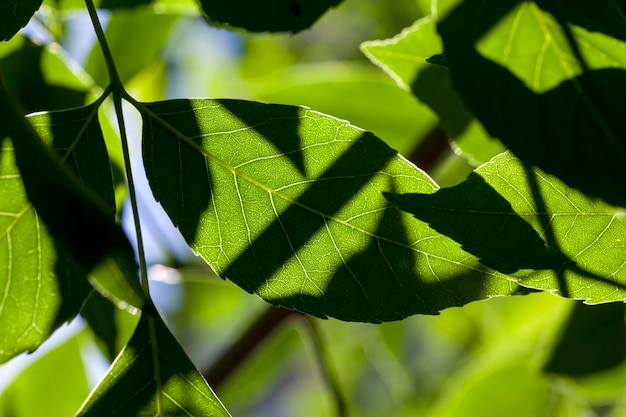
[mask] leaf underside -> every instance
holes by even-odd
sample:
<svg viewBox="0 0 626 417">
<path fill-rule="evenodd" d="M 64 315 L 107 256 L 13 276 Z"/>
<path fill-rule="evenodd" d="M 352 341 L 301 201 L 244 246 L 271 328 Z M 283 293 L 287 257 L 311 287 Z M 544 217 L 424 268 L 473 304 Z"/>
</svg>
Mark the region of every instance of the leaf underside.
<svg viewBox="0 0 626 417">
<path fill-rule="evenodd" d="M 143 141 L 144 163 L 152 190 L 192 249 L 201 256 L 223 277 L 230 279 L 249 292 L 254 292 L 271 303 L 322 317 L 331 316 L 339 319 L 376 322 L 395 320 L 417 313 L 435 314 L 441 309 L 488 297 L 514 293 L 516 286 L 466 253 L 453 241 L 435 232 L 424 223 L 394 208 L 383 196 L 383 192 L 435 192 L 436 186 L 430 178 L 374 136 L 343 121 L 303 108 L 230 100 L 178 100 L 147 104 L 141 109 L 144 122 Z"/>
<path fill-rule="evenodd" d="M 3 0 L 0 4 L 0 41 L 10 40 L 20 29 L 26 25 L 34 14 L 39 8 L 43 1 L 44 0 Z"/>
</svg>

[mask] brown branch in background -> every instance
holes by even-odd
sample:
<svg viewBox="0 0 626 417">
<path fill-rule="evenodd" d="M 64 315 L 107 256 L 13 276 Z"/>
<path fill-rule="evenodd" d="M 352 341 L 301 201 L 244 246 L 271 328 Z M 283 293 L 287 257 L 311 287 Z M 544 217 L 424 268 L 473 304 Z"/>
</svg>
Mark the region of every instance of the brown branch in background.
<svg viewBox="0 0 626 417">
<path fill-rule="evenodd" d="M 269 307 L 256 318 L 242 333 L 232 346 L 227 349 L 215 362 L 210 368 L 203 372 L 203 375 L 211 387 L 216 390 L 240 365 L 244 364 L 246 360 L 254 351 L 261 344 L 288 318 L 292 316 L 301 316 L 302 314 L 295 311 L 273 307 Z"/>
<path fill-rule="evenodd" d="M 450 146 L 448 142 L 447 136 L 441 128 L 442 127 L 437 126 L 422 140 L 408 159 L 426 172 L 431 172 L 435 167 L 445 153 L 450 150 Z"/>
</svg>

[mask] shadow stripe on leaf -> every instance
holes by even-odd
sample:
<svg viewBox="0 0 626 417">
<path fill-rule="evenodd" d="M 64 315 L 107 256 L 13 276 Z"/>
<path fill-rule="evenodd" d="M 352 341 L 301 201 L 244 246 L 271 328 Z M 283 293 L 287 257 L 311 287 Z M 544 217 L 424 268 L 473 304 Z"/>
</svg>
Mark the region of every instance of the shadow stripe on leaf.
<svg viewBox="0 0 626 417">
<path fill-rule="evenodd" d="M 496 157 L 473 172 L 465 182 L 448 189 L 442 189 L 434 194 L 385 194 L 388 199 L 402 209 L 429 223 L 434 229 L 453 239 L 468 252 L 479 258 L 483 264 L 516 279 L 520 285 L 530 288 L 550 291 L 566 297 L 585 300 L 593 304 L 626 299 L 626 271 L 622 270 L 626 262 L 623 239 L 626 226 L 626 217 L 623 211 L 587 197 L 580 192 L 568 187 L 557 178 L 529 168 L 507 152 Z"/>
<path fill-rule="evenodd" d="M 143 142 L 144 161 L 151 189 L 192 249 L 201 256 L 222 276 L 274 304 L 323 317 L 330 316 L 346 320 L 378 322 L 400 319 L 418 313 L 435 314 L 441 309 L 496 295 L 512 294 L 517 286 L 463 251 L 456 243 L 394 207 L 384 198 L 383 192 L 434 192 L 437 186 L 429 177 L 374 136 L 343 121 L 302 107 L 273 105 L 233 100 L 176 100 L 147 104 L 136 103 L 144 119 Z"/>
</svg>

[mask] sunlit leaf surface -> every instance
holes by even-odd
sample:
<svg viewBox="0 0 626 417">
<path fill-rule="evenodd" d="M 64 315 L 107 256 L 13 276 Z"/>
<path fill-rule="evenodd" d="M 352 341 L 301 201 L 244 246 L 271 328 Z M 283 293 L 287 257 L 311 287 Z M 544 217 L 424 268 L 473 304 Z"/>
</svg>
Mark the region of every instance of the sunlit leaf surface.
<svg viewBox="0 0 626 417">
<path fill-rule="evenodd" d="M 537 1 L 502 0 L 484 1 L 466 0 L 454 7 L 437 26 L 442 38 L 453 84 L 465 103 L 491 135 L 499 139 L 520 158 L 535 165 L 588 194 L 598 196 L 615 205 L 626 206 L 626 126 L 623 122 L 626 90 L 626 19 L 614 1 L 606 0 L 592 3 L 578 0 L 565 3 Z"/>
<path fill-rule="evenodd" d="M 374 136 L 345 122 L 305 108 L 229 100 L 179 100 L 148 104 L 142 110 L 144 121 L 144 161 L 152 190 L 194 251 L 199 254 L 222 276 L 273 303 L 323 317 L 331 316 L 343 319 L 376 322 L 394 320 L 418 313 L 435 313 L 444 308 L 495 295 L 509 294 L 516 289 L 499 274 L 486 268 L 452 241 L 434 232 L 425 224 L 394 208 L 383 196 L 384 191 L 432 193 L 437 187 L 430 178 Z"/>
<path fill-rule="evenodd" d="M 211 21 L 256 32 L 272 32 L 285 31 L 296 32 L 308 28 L 324 13 L 330 8 L 339 4 L 343 0 L 267 0 L 263 1 L 245 0 L 239 0 L 235 3 L 231 0 L 200 0 L 201 7 Z"/>
<path fill-rule="evenodd" d="M 3 0 L 0 4 L 0 41 L 4 41 L 13 37 L 21 28 L 25 26 L 40 6 L 43 0 Z"/>
<path fill-rule="evenodd" d="M 113 415 L 136 416 L 204 416 L 211 417 L 230 415 L 196 369 L 183 350 L 156 312 L 151 310 L 144 313 L 130 341 L 118 356 L 105 377 L 95 389 L 78 412 L 76 416 L 100 416 Z"/>
<path fill-rule="evenodd" d="M 479 168 L 462 184 L 430 194 L 388 195 L 388 198 L 404 210 L 429 223 L 433 228 L 457 241 L 467 251 L 480 258 L 485 265 L 516 278 L 520 284 L 526 287 L 551 291 L 566 297 L 585 300 L 591 304 L 626 300 L 626 254 L 624 250 L 624 237 L 626 233 L 626 214 L 620 209 L 590 199 L 578 191 L 568 187 L 556 178 L 523 165 L 509 153 L 505 153 Z"/>
<path fill-rule="evenodd" d="M 90 227 L 95 220 L 101 227 L 108 227 L 95 212 L 92 219 L 81 211 L 80 199 L 61 183 L 55 183 L 60 177 L 40 163 L 44 157 L 31 155 L 33 162 L 24 175 L 17 169 L 14 143 L 8 135 L 1 134 L 0 155 L 0 361 L 4 361 L 21 352 L 34 350 L 63 322 L 75 316 L 92 289 L 87 280 L 87 267 L 92 280 L 102 291 L 123 304 L 141 306 L 140 289 L 130 290 L 127 274 L 136 279 L 133 251 L 128 244 L 117 247 L 112 243 L 123 236 L 115 234 L 115 229 L 102 235 L 94 234 L 97 228 Z M 93 105 L 84 108 L 62 112 L 44 113 L 30 117 L 30 121 L 42 137 L 61 157 L 82 183 L 98 194 L 109 211 L 108 221 L 113 225 L 114 203 L 110 165 Z M 42 208 L 50 223 L 45 223 L 30 203 L 23 180 L 23 175 L 42 180 L 30 183 L 31 196 L 46 202 Z M 110 243 L 117 253 L 110 258 L 98 260 Z M 24 138 L 20 136 L 21 146 L 26 146 Z"/>
</svg>

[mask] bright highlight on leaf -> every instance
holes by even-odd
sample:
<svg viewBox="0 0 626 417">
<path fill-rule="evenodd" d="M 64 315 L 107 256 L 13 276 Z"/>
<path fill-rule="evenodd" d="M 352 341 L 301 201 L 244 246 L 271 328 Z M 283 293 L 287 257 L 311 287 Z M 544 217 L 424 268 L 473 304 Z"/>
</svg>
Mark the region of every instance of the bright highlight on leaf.
<svg viewBox="0 0 626 417">
<path fill-rule="evenodd" d="M 83 405 L 76 415 L 81 417 L 118 415 L 129 416 L 201 416 L 214 417 L 230 415 L 196 369 L 181 347 L 153 308 L 146 308 L 132 338 L 116 359 L 107 374 Z"/>
<path fill-rule="evenodd" d="M 433 192 L 437 187 L 430 178 L 371 134 L 342 121 L 305 108 L 229 100 L 179 100 L 142 105 L 144 161 L 152 190 L 193 250 L 200 255 L 221 275 L 274 304 L 324 317 L 376 322 L 395 320 L 417 313 L 435 314 L 441 309 L 492 296 L 512 293 L 516 288 L 500 274 L 491 271 L 459 248 L 454 242 L 432 231 L 427 225 L 396 209 L 384 198 L 383 192 Z"/>
</svg>

